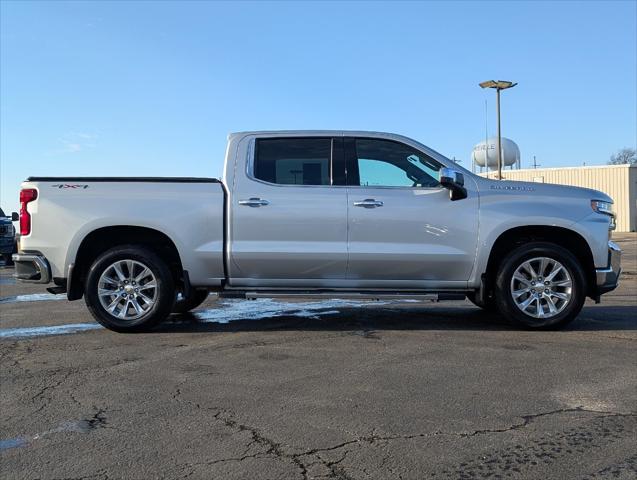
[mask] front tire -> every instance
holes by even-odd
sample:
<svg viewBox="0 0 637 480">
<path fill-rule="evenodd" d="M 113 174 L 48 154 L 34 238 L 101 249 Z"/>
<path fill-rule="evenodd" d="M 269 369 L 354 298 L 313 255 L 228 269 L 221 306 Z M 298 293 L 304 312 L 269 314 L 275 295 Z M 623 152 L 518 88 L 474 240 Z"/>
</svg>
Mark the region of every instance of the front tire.
<svg viewBox="0 0 637 480">
<path fill-rule="evenodd" d="M 95 319 L 105 327 L 118 332 L 135 332 L 148 330 L 162 321 L 170 314 L 174 299 L 174 280 L 168 267 L 153 251 L 140 246 L 128 245 L 113 248 L 98 257 L 89 270 L 85 286 L 85 301 L 89 310 Z"/>
<path fill-rule="evenodd" d="M 501 313 L 508 318 L 528 328 L 537 329 L 555 329 L 563 327 L 577 317 L 583 306 L 586 295 L 586 281 L 584 273 L 577 259 L 567 250 L 555 244 L 544 242 L 532 242 L 518 248 L 505 257 L 497 273 L 495 295 L 496 303 Z"/>
</svg>

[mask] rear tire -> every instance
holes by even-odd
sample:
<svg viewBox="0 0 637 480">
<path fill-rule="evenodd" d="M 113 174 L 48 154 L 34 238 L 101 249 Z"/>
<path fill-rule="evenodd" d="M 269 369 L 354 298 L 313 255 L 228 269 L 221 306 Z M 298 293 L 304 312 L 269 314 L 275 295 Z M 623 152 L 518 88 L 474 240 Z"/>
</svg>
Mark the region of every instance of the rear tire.
<svg viewBox="0 0 637 480">
<path fill-rule="evenodd" d="M 98 257 L 89 270 L 85 286 L 85 301 L 89 310 L 95 319 L 106 328 L 119 332 L 136 332 L 148 330 L 162 321 L 170 314 L 175 296 L 174 280 L 168 266 L 152 251 L 141 246 L 127 245 L 113 248 Z"/>
<path fill-rule="evenodd" d="M 578 261 L 569 251 L 558 245 L 546 242 L 531 242 L 516 249 L 505 257 L 497 273 L 495 295 L 497 307 L 504 316 L 528 328 L 535 329 L 559 329 L 575 319 L 582 309 L 586 295 L 586 280 L 583 270 Z"/>
<path fill-rule="evenodd" d="M 200 305 L 208 298 L 209 294 L 208 290 L 196 290 L 191 293 L 190 297 L 175 300 L 174 304 L 172 308 L 172 312 L 178 314 L 183 314 L 188 312 L 194 309 Z"/>
</svg>

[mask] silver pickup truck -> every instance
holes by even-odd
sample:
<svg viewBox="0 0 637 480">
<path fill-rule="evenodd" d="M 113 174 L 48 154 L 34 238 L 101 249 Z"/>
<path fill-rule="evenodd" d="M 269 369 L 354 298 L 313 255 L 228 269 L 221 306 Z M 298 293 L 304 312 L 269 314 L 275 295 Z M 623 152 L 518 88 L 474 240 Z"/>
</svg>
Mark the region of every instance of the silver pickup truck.
<svg viewBox="0 0 637 480">
<path fill-rule="evenodd" d="M 599 302 L 601 295 L 617 287 L 620 270 L 620 249 L 609 238 L 614 225 L 613 200 L 600 191 L 556 185 L 490 180 L 472 174 L 449 159 L 412 139 L 389 133 L 330 131 L 237 132 L 229 136 L 222 180 L 203 178 L 65 178 L 31 177 L 21 185 L 20 250 L 14 257 L 17 277 L 26 282 L 55 283 L 48 291 L 67 294 L 69 301 L 84 298 L 90 312 L 100 324 L 117 331 L 135 331 L 150 328 L 174 312 L 185 312 L 198 306 L 211 291 L 233 298 L 316 296 L 370 298 L 465 298 L 484 309 L 497 310 L 508 318 L 530 328 L 557 328 L 576 318 L 587 296 Z"/>
</svg>

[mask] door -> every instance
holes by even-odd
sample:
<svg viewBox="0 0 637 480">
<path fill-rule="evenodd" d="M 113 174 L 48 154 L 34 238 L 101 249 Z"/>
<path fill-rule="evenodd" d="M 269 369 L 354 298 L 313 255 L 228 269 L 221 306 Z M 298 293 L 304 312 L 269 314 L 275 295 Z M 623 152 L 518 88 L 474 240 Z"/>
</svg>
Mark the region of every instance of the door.
<svg viewBox="0 0 637 480">
<path fill-rule="evenodd" d="M 232 197 L 230 231 L 230 269 L 231 286 L 277 287 L 330 287 L 336 281 L 345 279 L 347 260 L 347 206 L 342 149 L 342 140 L 323 137 L 252 138 L 248 151 L 249 160 L 245 172 L 236 172 Z M 241 161 L 236 166 L 246 166 Z"/>
<path fill-rule="evenodd" d="M 347 167 L 349 233 L 348 243 L 349 255 L 347 278 L 359 287 L 400 288 L 417 288 L 464 287 L 473 267 L 476 249 L 478 226 L 478 204 L 475 186 L 467 184 L 468 198 L 456 201 L 450 201 L 449 191 L 440 186 L 438 172 L 442 165 L 428 155 L 405 144 L 390 140 L 371 138 L 345 138 L 345 152 Z"/>
</svg>

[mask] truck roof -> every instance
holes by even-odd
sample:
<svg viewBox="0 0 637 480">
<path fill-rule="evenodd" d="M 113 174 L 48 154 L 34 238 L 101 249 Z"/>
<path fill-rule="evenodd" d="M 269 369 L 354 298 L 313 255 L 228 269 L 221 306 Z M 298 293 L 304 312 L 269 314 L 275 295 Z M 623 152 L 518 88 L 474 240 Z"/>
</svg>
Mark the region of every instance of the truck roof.
<svg viewBox="0 0 637 480">
<path fill-rule="evenodd" d="M 296 136 L 300 135 L 317 136 L 323 135 L 338 136 L 372 136 L 393 137 L 407 139 L 408 137 L 390 132 L 353 130 L 258 130 L 256 131 L 243 131 L 230 133 L 229 136 L 265 135 L 292 135 Z"/>
</svg>

